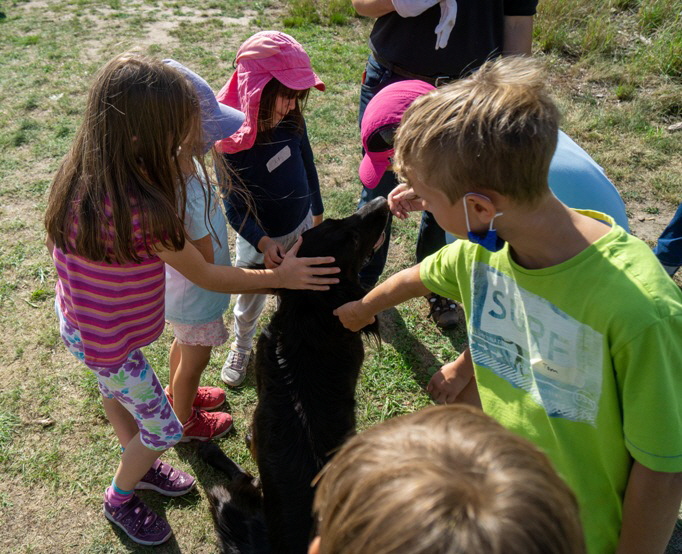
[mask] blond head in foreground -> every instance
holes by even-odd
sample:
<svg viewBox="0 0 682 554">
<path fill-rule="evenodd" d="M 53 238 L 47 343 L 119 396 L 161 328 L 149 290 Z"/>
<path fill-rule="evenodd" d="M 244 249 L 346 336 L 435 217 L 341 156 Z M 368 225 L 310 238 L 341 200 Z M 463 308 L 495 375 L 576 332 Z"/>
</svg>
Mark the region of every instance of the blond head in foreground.
<svg viewBox="0 0 682 554">
<path fill-rule="evenodd" d="M 350 439 L 323 470 L 315 497 L 314 510 L 318 519 L 318 536 L 311 546 L 310 554 L 422 554 L 581 554 L 586 551 L 575 496 L 553 469 L 545 455 L 529 442 L 510 432 L 479 410 L 462 405 L 433 407 L 384 422 Z"/>
</svg>

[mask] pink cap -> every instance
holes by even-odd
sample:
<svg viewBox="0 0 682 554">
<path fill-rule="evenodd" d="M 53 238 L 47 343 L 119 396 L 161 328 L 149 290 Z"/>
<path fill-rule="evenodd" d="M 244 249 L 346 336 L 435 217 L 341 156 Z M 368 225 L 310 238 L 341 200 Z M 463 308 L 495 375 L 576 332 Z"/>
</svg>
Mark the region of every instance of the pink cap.
<svg viewBox="0 0 682 554">
<path fill-rule="evenodd" d="M 245 114 L 245 121 L 236 133 L 216 143 L 219 151 L 231 153 L 251 148 L 255 141 L 258 124 L 258 113 L 261 95 L 264 87 L 273 77 L 289 88 L 296 90 L 304 90 L 314 87 L 325 91 L 325 85 L 313 71 L 309 57 L 301 45 L 291 36 L 279 31 L 263 31 L 253 35 L 242 44 L 236 55 L 236 70 L 225 85 L 216 96 L 218 101 L 241 111 Z"/>
<path fill-rule="evenodd" d="M 368 142 L 374 132 L 385 126 L 399 124 L 404 113 L 416 98 L 435 89 L 435 87 L 425 82 L 418 80 L 405 80 L 390 84 L 378 92 L 367 104 L 361 123 L 361 135 L 365 155 L 359 167 L 359 178 L 367 188 L 375 188 L 391 162 L 390 158 L 395 154 L 393 148 L 380 152 L 369 152 L 368 147 Z"/>
</svg>

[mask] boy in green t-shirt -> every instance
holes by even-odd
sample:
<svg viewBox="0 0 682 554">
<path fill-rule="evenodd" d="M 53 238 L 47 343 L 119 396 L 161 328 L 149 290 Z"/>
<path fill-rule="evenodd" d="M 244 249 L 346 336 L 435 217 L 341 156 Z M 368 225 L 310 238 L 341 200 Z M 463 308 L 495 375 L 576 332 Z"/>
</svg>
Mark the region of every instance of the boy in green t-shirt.
<svg viewBox="0 0 682 554">
<path fill-rule="evenodd" d="M 393 276 L 358 300 L 335 310 L 345 327 L 356 331 L 372 321 L 377 313 L 409 299 L 432 292 L 461 301 L 466 311 L 470 348 L 482 408 L 507 427 L 530 439 L 545 451 L 578 498 L 590 553 L 662 553 L 668 541 L 682 500 L 682 348 L 682 293 L 666 274 L 648 247 L 601 213 L 570 210 L 550 192 L 546 178 L 557 140 L 559 113 L 546 89 L 544 74 L 531 59 L 505 58 L 484 64 L 476 73 L 421 97 L 406 112 L 396 137 L 394 166 L 410 188 L 399 198 L 403 210 L 428 209 L 444 229 L 461 238 L 415 266 Z"/>
</svg>

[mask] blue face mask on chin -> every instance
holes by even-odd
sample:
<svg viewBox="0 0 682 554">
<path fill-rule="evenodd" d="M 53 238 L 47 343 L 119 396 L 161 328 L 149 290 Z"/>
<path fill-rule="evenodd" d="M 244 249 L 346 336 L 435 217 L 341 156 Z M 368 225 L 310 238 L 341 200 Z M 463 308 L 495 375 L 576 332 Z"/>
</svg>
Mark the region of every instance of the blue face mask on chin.
<svg viewBox="0 0 682 554">
<path fill-rule="evenodd" d="M 480 245 L 491 252 L 497 252 L 503 248 L 505 241 L 498 236 L 496 231 L 493 227 L 494 219 L 504 214 L 502 212 L 496 213 L 490 223 L 489 229 L 484 233 L 476 233 L 471 230 L 468 215 L 468 211 L 466 203 L 466 197 L 470 195 L 476 195 L 491 200 L 485 196 L 475 193 L 468 193 L 464 195 L 463 200 L 467 230 L 467 237 L 470 242 Z"/>
</svg>

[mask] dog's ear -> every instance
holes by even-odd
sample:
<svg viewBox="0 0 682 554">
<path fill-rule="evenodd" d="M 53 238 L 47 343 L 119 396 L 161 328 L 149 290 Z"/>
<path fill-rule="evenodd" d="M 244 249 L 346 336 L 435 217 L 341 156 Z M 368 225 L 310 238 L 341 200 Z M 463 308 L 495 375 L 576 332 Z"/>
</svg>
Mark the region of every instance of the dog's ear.
<svg viewBox="0 0 682 554">
<path fill-rule="evenodd" d="M 381 336 L 380 332 L 381 326 L 381 319 L 379 315 L 377 315 L 374 322 L 366 326 L 360 331 L 364 336 L 369 338 L 374 342 L 375 346 L 381 346 Z"/>
</svg>

